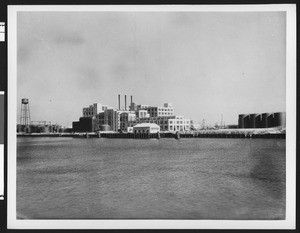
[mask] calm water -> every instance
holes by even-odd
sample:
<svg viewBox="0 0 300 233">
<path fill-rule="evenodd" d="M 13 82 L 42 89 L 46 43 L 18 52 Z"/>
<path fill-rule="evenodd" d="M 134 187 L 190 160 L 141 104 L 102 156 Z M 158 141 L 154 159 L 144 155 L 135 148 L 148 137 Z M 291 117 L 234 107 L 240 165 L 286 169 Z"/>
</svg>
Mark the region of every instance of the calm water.
<svg viewBox="0 0 300 233">
<path fill-rule="evenodd" d="M 87 218 L 112 219 L 285 219 L 285 140 L 279 139 L 179 139 L 144 140 L 124 139 L 84 139 L 62 138 L 18 138 L 17 157 L 17 211 L 20 216 L 36 219 L 83 219 Z"/>
</svg>

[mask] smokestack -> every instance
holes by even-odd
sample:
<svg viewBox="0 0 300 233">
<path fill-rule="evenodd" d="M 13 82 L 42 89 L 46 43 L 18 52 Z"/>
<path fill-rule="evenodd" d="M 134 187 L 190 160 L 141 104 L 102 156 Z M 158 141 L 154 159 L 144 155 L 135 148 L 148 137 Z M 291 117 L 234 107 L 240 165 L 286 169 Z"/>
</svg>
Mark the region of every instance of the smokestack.
<svg viewBox="0 0 300 233">
<path fill-rule="evenodd" d="M 120 111 L 120 93 L 118 96 L 118 108 Z"/>
<path fill-rule="evenodd" d="M 133 110 L 132 108 L 133 98 L 131 94 L 131 98 L 130 109 Z"/>
<path fill-rule="evenodd" d="M 127 96 L 125 94 L 125 111 L 127 108 Z"/>
</svg>

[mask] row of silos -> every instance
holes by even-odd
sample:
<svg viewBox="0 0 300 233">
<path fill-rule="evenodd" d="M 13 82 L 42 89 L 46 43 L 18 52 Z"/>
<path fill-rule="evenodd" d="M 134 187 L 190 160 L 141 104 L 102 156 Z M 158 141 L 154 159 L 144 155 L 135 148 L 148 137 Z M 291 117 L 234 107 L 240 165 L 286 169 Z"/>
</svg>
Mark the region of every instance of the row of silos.
<svg viewBox="0 0 300 233">
<path fill-rule="evenodd" d="M 240 114 L 238 120 L 239 129 L 240 128 L 261 128 L 280 127 L 285 127 L 286 125 L 286 113 L 284 112 L 275 112 L 277 113 L 273 113 L 253 114 Z"/>
</svg>

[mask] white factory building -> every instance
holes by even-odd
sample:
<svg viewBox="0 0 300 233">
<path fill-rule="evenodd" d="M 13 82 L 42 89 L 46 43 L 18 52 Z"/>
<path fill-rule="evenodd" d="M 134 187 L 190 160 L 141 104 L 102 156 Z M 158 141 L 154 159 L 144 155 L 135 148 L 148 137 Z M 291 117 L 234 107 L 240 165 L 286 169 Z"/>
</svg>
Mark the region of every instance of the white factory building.
<svg viewBox="0 0 300 233">
<path fill-rule="evenodd" d="M 151 123 L 140 123 L 142 124 L 138 124 L 133 127 L 133 133 L 156 133 L 160 132 L 160 128 L 157 124 Z"/>
<path fill-rule="evenodd" d="M 95 130 L 99 130 L 103 128 L 102 126 L 109 126 L 110 130 L 118 132 L 116 131 L 128 132 L 128 128 L 134 129 L 137 125 L 141 128 L 140 124 L 147 124 L 151 132 L 151 124 L 159 126 L 159 131 L 168 131 L 172 132 L 183 131 L 189 131 L 191 127 L 191 121 L 188 119 L 186 119 L 182 116 L 175 116 L 173 105 L 170 103 L 164 103 L 163 106 L 135 105 L 132 101 L 132 95 L 131 98 L 131 102 L 128 110 L 127 105 L 127 99 L 125 94 L 125 101 L 124 108 L 121 109 L 120 99 L 120 95 L 118 95 L 119 104 L 119 108 L 115 109 L 107 106 L 100 103 L 95 103 L 89 106 L 82 109 L 83 117 L 92 117 Z M 146 130 L 144 129 L 138 129 L 141 130 Z"/>
<path fill-rule="evenodd" d="M 129 126 L 133 127 L 134 126 L 137 124 L 144 123 L 153 123 L 159 125 L 160 129 L 160 131 L 169 131 L 173 132 L 180 131 L 189 131 L 191 123 L 189 119 L 185 119 L 184 117 L 180 116 L 168 116 L 164 117 L 160 116 L 162 117 L 151 117 L 147 118 L 137 119 L 135 121 L 129 122 Z"/>
</svg>

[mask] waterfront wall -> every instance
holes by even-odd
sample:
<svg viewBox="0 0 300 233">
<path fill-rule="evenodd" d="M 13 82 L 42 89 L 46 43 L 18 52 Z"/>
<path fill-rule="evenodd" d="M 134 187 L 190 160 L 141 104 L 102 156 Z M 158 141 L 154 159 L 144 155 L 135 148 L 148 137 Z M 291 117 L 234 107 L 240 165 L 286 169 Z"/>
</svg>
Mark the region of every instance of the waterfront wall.
<svg viewBox="0 0 300 233">
<path fill-rule="evenodd" d="M 258 133 L 260 134 L 249 132 L 234 132 L 230 133 L 218 132 L 208 132 L 204 133 L 200 132 L 198 133 L 187 133 L 183 134 L 165 133 L 65 133 L 59 134 L 61 133 L 43 134 L 18 134 L 17 137 L 63 137 L 86 138 L 107 138 L 112 139 L 116 138 L 131 139 L 152 139 L 157 138 L 155 139 L 166 138 L 177 138 L 175 139 L 184 138 L 254 138 L 252 139 L 259 138 L 272 138 L 285 139 L 286 137 L 285 133 Z"/>
</svg>

